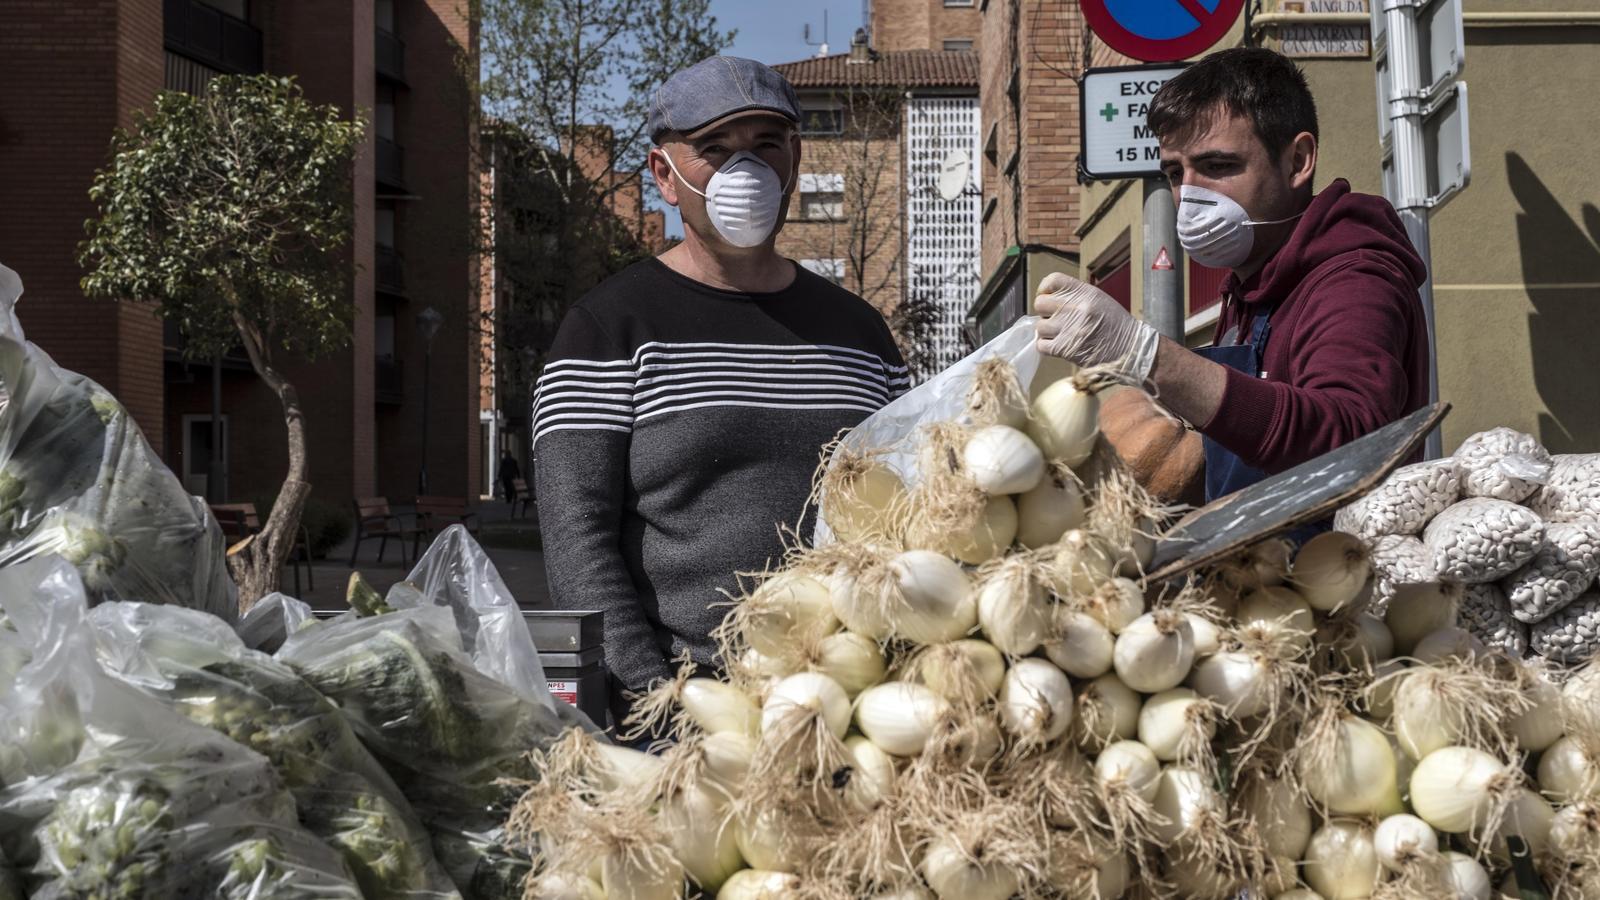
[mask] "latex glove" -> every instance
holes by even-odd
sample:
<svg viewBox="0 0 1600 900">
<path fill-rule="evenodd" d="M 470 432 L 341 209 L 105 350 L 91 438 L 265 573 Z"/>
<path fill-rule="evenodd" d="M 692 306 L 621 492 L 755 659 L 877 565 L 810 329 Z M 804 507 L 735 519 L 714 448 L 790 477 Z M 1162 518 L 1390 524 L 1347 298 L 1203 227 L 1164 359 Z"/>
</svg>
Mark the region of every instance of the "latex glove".
<svg viewBox="0 0 1600 900">
<path fill-rule="evenodd" d="M 1062 358 L 1082 367 L 1120 362 L 1123 373 L 1141 382 L 1147 379 L 1154 364 L 1160 335 L 1151 325 L 1135 319 L 1115 300 L 1098 288 L 1060 273 L 1053 273 L 1043 278 L 1035 301 L 1037 314 L 1042 317 L 1036 326 L 1037 348 L 1041 353 Z"/>
</svg>

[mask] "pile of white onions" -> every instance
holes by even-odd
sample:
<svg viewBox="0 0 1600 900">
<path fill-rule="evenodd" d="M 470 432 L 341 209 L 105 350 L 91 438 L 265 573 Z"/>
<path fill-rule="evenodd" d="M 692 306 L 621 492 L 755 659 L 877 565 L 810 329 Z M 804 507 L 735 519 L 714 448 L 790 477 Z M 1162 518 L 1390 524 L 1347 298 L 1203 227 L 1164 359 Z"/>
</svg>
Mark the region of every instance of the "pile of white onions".
<svg viewBox="0 0 1600 900">
<path fill-rule="evenodd" d="M 1080 375 L 1024 388 L 1005 364 L 979 365 L 963 419 L 927 428 L 915 472 L 897 472 L 880 455 L 839 452 L 818 485 L 818 506 L 835 542 L 798 551 L 750 590 L 718 634 L 727 674 L 685 671 L 637 704 L 635 733 L 676 739 L 657 757 L 574 734 L 539 759 L 541 777 L 512 815 L 511 831 L 539 842 L 537 896 L 560 898 L 787 900 L 804 896 L 904 900 L 1122 895 L 1143 885 L 1157 896 L 1376 898 L 1439 896 L 1486 898 L 1525 846 L 1550 887 L 1600 885 L 1600 674 L 1569 678 L 1483 653 L 1455 624 L 1451 589 L 1418 585 L 1396 593 L 1383 614 L 1372 608 L 1374 571 L 1362 541 L 1335 531 L 1298 549 L 1274 539 L 1236 555 L 1187 585 L 1154 588 L 1138 580 L 1152 548 L 1144 536 L 1163 512 L 1097 449 L 1100 377 Z"/>
</svg>

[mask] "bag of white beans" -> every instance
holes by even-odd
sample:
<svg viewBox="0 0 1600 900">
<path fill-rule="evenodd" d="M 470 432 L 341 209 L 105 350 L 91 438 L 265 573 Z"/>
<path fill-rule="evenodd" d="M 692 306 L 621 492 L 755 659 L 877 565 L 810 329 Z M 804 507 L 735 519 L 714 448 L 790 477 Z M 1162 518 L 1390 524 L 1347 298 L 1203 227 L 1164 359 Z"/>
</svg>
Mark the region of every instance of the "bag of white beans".
<svg viewBox="0 0 1600 900">
<path fill-rule="evenodd" d="M 1572 522 L 1589 519 L 1600 520 L 1600 454 L 1555 455 L 1547 483 L 1527 501 L 1527 505 L 1548 522 Z"/>
<path fill-rule="evenodd" d="M 1508 427 L 1499 427 L 1470 436 L 1461 444 L 1455 455 L 1461 471 L 1461 495 L 1465 498 L 1481 497 L 1519 503 L 1527 499 L 1549 480 L 1552 466 L 1551 454 L 1533 437 Z"/>
<path fill-rule="evenodd" d="M 1425 529 L 1423 543 L 1427 548 L 1435 575 L 1443 580 L 1474 584 L 1498 580 L 1514 572 L 1532 560 L 1544 544 L 1545 522 L 1531 510 L 1510 502 L 1485 498 L 1472 498 L 1453 505 L 1437 516 Z"/>
<path fill-rule="evenodd" d="M 1510 612 L 1521 622 L 1535 623 L 1560 610 L 1587 590 L 1600 572 L 1600 521 L 1588 520 L 1581 522 L 1547 524 L 1544 545 L 1529 563 L 1502 582 L 1510 604 Z"/>
<path fill-rule="evenodd" d="M 1428 522 L 1456 501 L 1460 494 L 1461 476 L 1458 465 L 1454 459 L 1443 459 L 1406 466 L 1397 470 L 1374 490 L 1336 513 L 1334 521 L 1334 529 L 1358 535 L 1368 541 L 1387 535 L 1416 535 L 1423 531 Z"/>
</svg>

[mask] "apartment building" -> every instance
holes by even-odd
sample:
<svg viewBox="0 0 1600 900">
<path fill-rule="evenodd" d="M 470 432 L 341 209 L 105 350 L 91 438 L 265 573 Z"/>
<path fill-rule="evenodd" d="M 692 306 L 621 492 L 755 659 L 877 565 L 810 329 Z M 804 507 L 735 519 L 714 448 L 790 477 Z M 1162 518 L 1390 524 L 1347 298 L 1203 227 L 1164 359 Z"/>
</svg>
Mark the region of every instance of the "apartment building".
<svg viewBox="0 0 1600 900">
<path fill-rule="evenodd" d="M 221 382 L 226 478 L 216 478 L 229 500 L 249 500 L 273 493 L 286 467 L 282 410 L 239 354 L 225 357 L 219 368 L 183 359 L 180 336 L 138 305 L 86 300 L 79 289 L 75 250 L 93 208 L 85 195 L 96 169 L 106 163 L 113 129 L 128 126 L 162 88 L 198 92 L 216 75 L 265 72 L 293 76 L 311 100 L 366 114 L 372 127 L 352 173 L 355 211 L 346 282 L 354 310 L 351 347 L 316 362 L 287 359 L 281 365 L 298 388 L 307 418 L 312 496 L 345 507 L 352 496 L 416 494 L 425 459 L 430 493 L 477 497 L 487 481 L 484 403 L 495 399 L 482 388 L 479 270 L 471 231 L 482 183 L 475 173 L 476 116 L 460 60 L 475 53 L 475 30 L 457 0 L 94 0 L 90 2 L 21 0 L 8 4 L 0 37 L 0 227 L 0 259 L 20 273 L 28 292 L 18 311 L 29 336 L 63 365 L 97 379 L 124 402 L 168 464 L 198 494 L 208 488 L 213 380 Z"/>
</svg>

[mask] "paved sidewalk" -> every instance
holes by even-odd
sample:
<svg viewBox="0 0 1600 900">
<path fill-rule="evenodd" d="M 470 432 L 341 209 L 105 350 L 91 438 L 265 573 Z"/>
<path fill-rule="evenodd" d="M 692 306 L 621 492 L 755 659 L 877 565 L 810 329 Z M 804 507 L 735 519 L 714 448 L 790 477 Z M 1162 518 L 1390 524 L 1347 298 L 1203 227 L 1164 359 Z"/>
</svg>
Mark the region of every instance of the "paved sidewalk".
<svg viewBox="0 0 1600 900">
<path fill-rule="evenodd" d="M 511 520 L 504 502 L 485 502 L 479 510 L 482 527 L 479 537 L 501 577 L 521 605 L 529 609 L 551 609 L 550 593 L 545 575 L 543 554 L 539 547 L 537 525 L 531 513 L 525 518 Z M 346 585 L 352 571 L 360 571 L 365 579 L 381 592 L 405 578 L 414 562 L 406 547 L 407 564 L 402 566 L 397 542 L 390 540 L 381 563 L 376 562 L 380 541 L 369 540 L 362 543 L 355 569 L 349 567 L 353 537 L 332 549 L 326 559 L 316 562 L 311 572 L 315 590 L 306 588 L 304 567 L 301 571 L 301 599 L 319 609 L 344 609 Z M 295 587 L 293 567 L 285 567 L 282 582 L 284 592 L 293 594 Z"/>
</svg>

